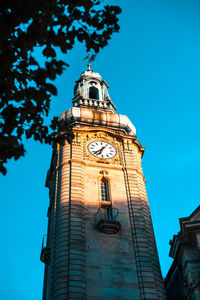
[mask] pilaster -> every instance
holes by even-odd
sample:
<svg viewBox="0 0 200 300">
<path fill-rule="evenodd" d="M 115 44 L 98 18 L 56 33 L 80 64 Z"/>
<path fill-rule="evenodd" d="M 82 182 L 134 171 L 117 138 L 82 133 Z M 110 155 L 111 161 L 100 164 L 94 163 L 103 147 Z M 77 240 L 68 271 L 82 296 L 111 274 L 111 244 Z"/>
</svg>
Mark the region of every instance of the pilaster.
<svg viewBox="0 0 200 300">
<path fill-rule="evenodd" d="M 53 248 L 54 267 L 52 279 L 53 279 L 53 284 L 52 299 L 56 299 L 58 300 L 67 298 L 68 290 L 68 269 L 69 247 L 69 214 L 70 192 L 70 187 L 69 183 L 70 179 L 70 166 L 69 161 L 71 154 L 71 149 L 70 145 L 66 142 L 64 146 L 60 150 L 59 160 L 57 168 L 58 168 L 57 196 L 56 202 L 55 213 L 55 226 L 54 235 L 55 245 Z"/>
<path fill-rule="evenodd" d="M 124 165 L 124 174 L 127 196 L 130 218 L 134 247 L 136 255 L 136 262 L 140 292 L 141 299 L 166 299 L 164 289 L 156 247 L 149 207 L 141 166 L 141 154 L 136 145 L 134 145 L 128 149 L 126 141 L 123 141 Z"/>
<path fill-rule="evenodd" d="M 84 212 L 84 206 L 83 167 L 81 163 L 75 159 L 82 157 L 81 149 L 81 145 L 76 141 L 74 141 L 71 146 L 72 148 L 72 154 L 70 162 L 70 201 L 69 230 L 69 254 L 68 267 L 69 271 L 68 290 L 68 299 L 85 299 L 85 235 Z"/>
</svg>

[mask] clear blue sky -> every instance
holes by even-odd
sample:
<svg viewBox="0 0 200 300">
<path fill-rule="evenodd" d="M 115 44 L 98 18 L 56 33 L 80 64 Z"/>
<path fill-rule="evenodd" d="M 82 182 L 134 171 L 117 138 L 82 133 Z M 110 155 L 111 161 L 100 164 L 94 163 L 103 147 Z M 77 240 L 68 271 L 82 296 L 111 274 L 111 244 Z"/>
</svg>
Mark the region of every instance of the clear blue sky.
<svg viewBox="0 0 200 300">
<path fill-rule="evenodd" d="M 200 2 L 196 0 L 145 0 L 118 0 L 114 2 L 121 6 L 123 11 L 120 17 L 120 33 L 114 35 L 108 46 L 99 54 L 93 66 L 93 70 L 99 72 L 110 87 L 110 96 L 117 108 L 117 112 L 128 116 L 136 127 L 138 139 L 146 149 L 143 159 L 143 167 L 147 189 L 163 276 L 165 276 L 171 264 L 171 260 L 168 256 L 169 250 L 169 241 L 175 233 L 179 232 L 179 217 L 188 216 L 199 204 L 200 138 L 199 140 L 200 82 Z M 16 162 L 9 162 L 8 167 L 8 173 L 6 177 L 1 176 L 1 216 L 0 220 L 1 238 L 0 255 L 1 259 L 0 286 L 0 299 L 9 300 L 13 299 L 26 300 L 32 300 L 41 299 L 42 291 L 44 265 L 39 261 L 42 237 L 46 232 L 47 225 L 48 191 L 44 186 L 46 173 L 50 164 L 51 148 L 29 140 L 26 144 L 27 153 L 25 157 Z M 82 60 L 86 55 L 85 48 L 78 43 L 66 58 L 71 67 L 55 82 L 58 89 L 58 95 L 52 103 L 51 116 L 58 115 L 71 107 L 71 101 L 73 94 L 74 82 L 85 68 L 86 64 Z"/>
</svg>

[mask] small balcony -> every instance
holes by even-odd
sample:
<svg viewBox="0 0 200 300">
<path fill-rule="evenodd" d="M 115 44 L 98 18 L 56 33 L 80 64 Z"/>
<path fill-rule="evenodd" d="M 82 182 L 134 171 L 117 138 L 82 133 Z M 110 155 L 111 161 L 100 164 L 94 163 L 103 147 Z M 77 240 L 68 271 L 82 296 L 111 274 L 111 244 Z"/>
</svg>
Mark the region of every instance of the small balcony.
<svg viewBox="0 0 200 300">
<path fill-rule="evenodd" d="M 107 207 L 101 207 L 98 209 L 97 216 L 97 229 L 102 232 L 105 233 L 110 234 L 114 234 L 118 232 L 120 230 L 121 226 L 119 216 L 119 211 L 117 208 Z"/>
<path fill-rule="evenodd" d="M 40 260 L 44 263 L 48 265 L 50 264 L 50 258 L 51 248 L 49 247 L 47 247 L 47 235 L 44 235 L 43 238 L 42 243 L 42 247 L 41 251 Z"/>
</svg>

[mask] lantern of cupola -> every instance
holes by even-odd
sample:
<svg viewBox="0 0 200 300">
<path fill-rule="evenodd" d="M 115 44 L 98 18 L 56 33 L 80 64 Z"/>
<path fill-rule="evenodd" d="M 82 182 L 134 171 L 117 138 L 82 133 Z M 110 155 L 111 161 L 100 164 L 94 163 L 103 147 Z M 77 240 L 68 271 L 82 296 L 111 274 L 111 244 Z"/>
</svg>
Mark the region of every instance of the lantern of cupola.
<svg viewBox="0 0 200 300">
<path fill-rule="evenodd" d="M 89 107 L 107 111 L 114 112 L 116 109 L 110 98 L 108 91 L 109 86 L 107 84 L 102 78 L 99 73 L 94 72 L 91 70 L 87 70 L 82 73 L 80 77 L 76 82 L 76 84 L 74 90 L 73 106 L 78 107 Z"/>
</svg>

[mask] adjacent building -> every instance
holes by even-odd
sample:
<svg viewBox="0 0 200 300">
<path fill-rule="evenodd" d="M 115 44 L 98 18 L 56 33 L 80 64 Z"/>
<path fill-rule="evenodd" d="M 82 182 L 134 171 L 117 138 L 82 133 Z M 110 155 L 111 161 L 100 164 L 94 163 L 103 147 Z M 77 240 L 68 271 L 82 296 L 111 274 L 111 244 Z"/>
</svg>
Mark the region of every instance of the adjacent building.
<svg viewBox="0 0 200 300">
<path fill-rule="evenodd" d="M 174 236 L 170 243 L 171 246 L 169 255 L 174 259 L 173 263 L 165 279 L 165 282 L 167 297 L 168 300 L 200 300 L 200 205 L 198 207 L 189 217 L 181 218 L 179 219 L 180 223 L 180 232 Z"/>
</svg>

